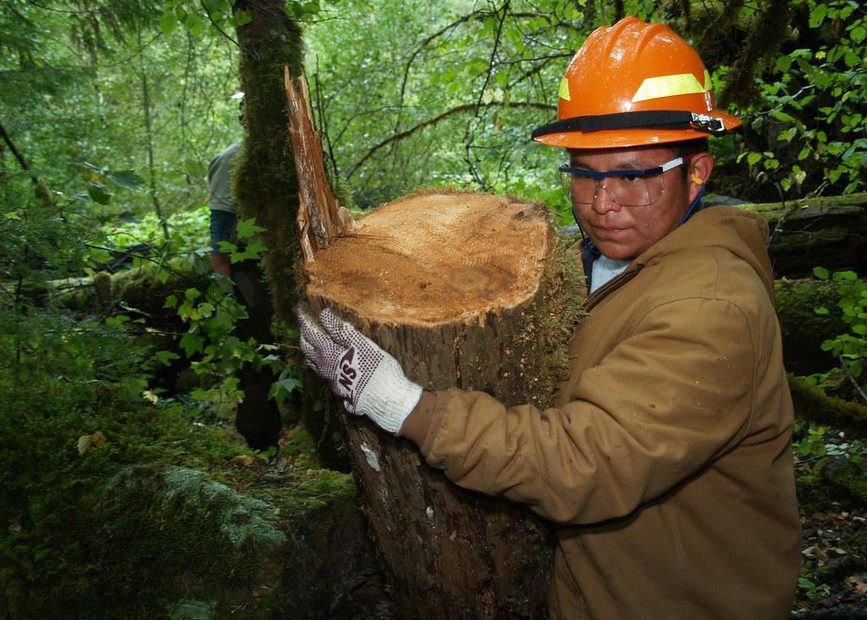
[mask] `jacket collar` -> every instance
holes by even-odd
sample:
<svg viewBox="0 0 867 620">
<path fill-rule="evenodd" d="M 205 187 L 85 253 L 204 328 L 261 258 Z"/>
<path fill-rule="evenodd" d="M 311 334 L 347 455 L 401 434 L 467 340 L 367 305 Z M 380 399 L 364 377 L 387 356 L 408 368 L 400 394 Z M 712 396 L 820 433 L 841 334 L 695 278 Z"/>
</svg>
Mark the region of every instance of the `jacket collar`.
<svg viewBox="0 0 867 620">
<path fill-rule="evenodd" d="M 675 229 L 640 255 L 634 258 L 625 271 L 595 291 L 587 299 L 584 308 L 588 311 L 609 294 L 632 279 L 646 266 L 664 259 L 667 255 L 698 248 L 722 247 L 751 265 L 764 282 L 769 295 L 773 298 L 773 271 L 767 253 L 768 228 L 765 220 L 756 214 L 735 207 L 720 205 L 703 205 L 690 216 L 689 231 L 682 226 Z M 589 285 L 592 261 L 601 254 L 588 238 L 582 246 L 582 259 Z"/>
</svg>

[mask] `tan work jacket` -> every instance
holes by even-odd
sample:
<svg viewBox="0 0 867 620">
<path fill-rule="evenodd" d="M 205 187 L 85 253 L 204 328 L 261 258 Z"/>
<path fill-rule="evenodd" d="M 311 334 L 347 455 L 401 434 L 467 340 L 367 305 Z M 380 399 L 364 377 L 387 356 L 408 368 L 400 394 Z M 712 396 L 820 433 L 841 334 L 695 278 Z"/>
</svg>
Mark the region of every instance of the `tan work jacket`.
<svg viewBox="0 0 867 620">
<path fill-rule="evenodd" d="M 506 407 L 488 395 L 455 389 L 425 394 L 399 433 L 416 441 L 427 461 L 461 486 L 525 503 L 557 526 L 558 541 L 548 610 L 553 619 L 781 619 L 789 616 L 800 564 L 800 526 L 796 502 L 791 445 L 793 410 L 782 359 L 780 330 L 773 306 L 773 276 L 766 250 L 767 226 L 760 217 L 728 206 L 703 209 L 640 256 L 620 275 L 587 298 L 588 313 L 571 342 L 572 370 L 555 407 L 541 412 L 529 406 Z"/>
</svg>

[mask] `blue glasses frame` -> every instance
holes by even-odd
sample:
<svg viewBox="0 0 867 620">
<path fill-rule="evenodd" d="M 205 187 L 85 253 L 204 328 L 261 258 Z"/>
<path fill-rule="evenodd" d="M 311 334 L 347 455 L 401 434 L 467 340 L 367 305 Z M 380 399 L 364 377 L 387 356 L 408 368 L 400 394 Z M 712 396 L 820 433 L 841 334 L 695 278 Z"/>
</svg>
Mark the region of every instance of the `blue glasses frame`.
<svg viewBox="0 0 867 620">
<path fill-rule="evenodd" d="M 689 157 L 685 157 L 681 156 L 664 163 L 657 167 L 645 169 L 613 170 L 600 172 L 582 168 L 573 167 L 571 162 L 566 162 L 559 167 L 560 172 L 567 173 L 594 179 L 598 181 L 608 177 L 648 177 L 658 175 L 685 164 L 689 162 Z"/>
</svg>

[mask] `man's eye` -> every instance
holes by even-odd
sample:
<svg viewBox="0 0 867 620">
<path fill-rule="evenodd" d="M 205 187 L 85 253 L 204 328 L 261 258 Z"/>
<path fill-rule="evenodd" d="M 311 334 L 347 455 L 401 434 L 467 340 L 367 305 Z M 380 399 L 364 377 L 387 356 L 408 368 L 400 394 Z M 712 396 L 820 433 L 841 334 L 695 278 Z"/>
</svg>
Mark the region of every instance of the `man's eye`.
<svg viewBox="0 0 867 620">
<path fill-rule="evenodd" d="M 635 183 L 641 180 L 642 177 L 634 175 L 628 175 L 621 177 L 625 182 L 630 183 Z"/>
</svg>

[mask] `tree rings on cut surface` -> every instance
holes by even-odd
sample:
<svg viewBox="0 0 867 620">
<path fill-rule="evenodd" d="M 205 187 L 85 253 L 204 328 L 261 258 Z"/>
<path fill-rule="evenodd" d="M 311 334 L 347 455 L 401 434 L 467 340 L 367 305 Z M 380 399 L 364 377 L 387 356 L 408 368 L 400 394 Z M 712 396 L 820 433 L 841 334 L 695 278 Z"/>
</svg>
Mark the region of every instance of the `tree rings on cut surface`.
<svg viewBox="0 0 867 620">
<path fill-rule="evenodd" d="M 443 190 L 417 193 L 383 205 L 361 218 L 357 230 L 333 240 L 328 247 L 316 253 L 315 262 L 308 265 L 308 296 L 323 298 L 341 307 L 350 308 L 362 319 L 385 324 L 428 326 L 469 319 L 519 305 L 535 294 L 553 241 L 552 229 L 545 207 L 495 195 Z"/>
</svg>

